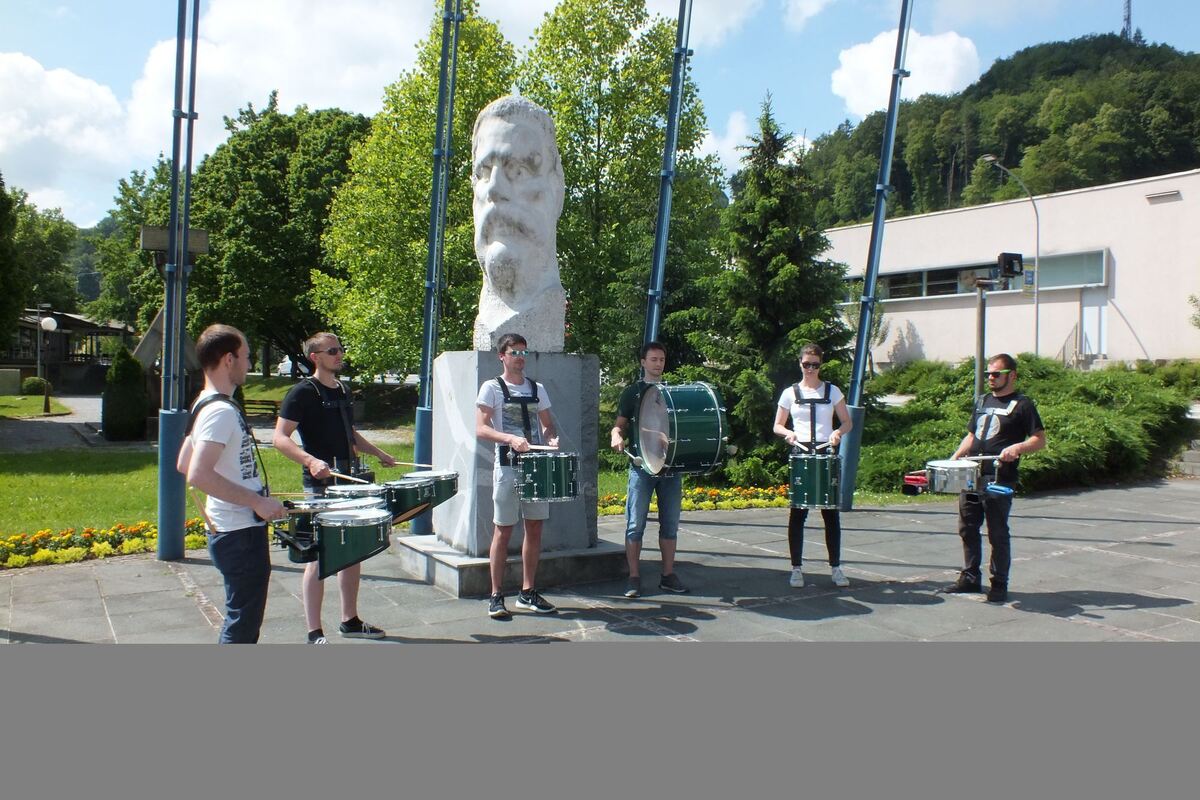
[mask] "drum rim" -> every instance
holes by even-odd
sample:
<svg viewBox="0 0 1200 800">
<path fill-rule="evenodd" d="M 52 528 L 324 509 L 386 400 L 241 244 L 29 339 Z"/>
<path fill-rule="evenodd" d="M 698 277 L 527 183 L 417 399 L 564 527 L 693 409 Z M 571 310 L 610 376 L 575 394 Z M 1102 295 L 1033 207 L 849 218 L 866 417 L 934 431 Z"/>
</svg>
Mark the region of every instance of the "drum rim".
<svg viewBox="0 0 1200 800">
<path fill-rule="evenodd" d="M 406 477 L 388 481 L 381 485 L 385 487 L 388 487 L 399 484 L 407 484 L 419 486 L 430 485 L 434 485 L 434 480 L 429 478 L 408 478 Z"/>
<path fill-rule="evenodd" d="M 978 462 L 966 459 L 937 459 L 926 462 L 926 469 L 957 469 L 978 468 Z"/>
<path fill-rule="evenodd" d="M 353 519 L 364 525 L 376 524 L 384 520 L 391 520 L 394 515 L 385 507 L 380 508 L 371 508 L 336 510 L 327 511 L 316 515 L 316 522 L 329 527 L 357 527 L 353 525 L 338 524 L 340 520 L 321 518 L 334 515 L 364 515 L 368 512 L 374 512 L 371 517 L 364 516 L 346 517 L 346 519 Z"/>
</svg>

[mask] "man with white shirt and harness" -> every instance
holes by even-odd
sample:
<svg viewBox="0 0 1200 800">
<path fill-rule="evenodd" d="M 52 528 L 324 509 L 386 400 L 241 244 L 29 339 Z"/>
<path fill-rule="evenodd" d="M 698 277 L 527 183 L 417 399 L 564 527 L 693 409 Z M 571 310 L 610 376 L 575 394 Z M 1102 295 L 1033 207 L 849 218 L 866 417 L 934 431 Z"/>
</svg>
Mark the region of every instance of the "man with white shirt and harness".
<svg viewBox="0 0 1200 800">
<path fill-rule="evenodd" d="M 522 587 L 515 601 L 516 607 L 540 614 L 554 613 L 557 609 L 536 591 L 535 579 L 540 557 L 543 522 L 549 518 L 549 504 L 544 501 L 523 501 L 518 495 L 520 472 L 518 465 L 520 454 L 529 452 L 532 445 L 558 446 L 558 437 L 550 411 L 551 405 L 545 386 L 524 376 L 527 342 L 520 334 L 507 333 L 498 338 L 497 349 L 503 368 L 503 375 L 482 383 L 476 402 L 476 438 L 497 444 L 493 477 L 494 531 L 489 553 L 492 590 L 488 614 L 494 619 L 506 619 L 511 616 L 505 606 L 502 586 L 509 542 L 517 520 L 524 518 L 524 536 L 522 546 Z"/>
<path fill-rule="evenodd" d="M 958 459 L 968 456 L 996 456 L 981 460 L 979 486 L 993 485 L 997 489 L 961 493 L 959 503 L 959 534 L 963 541 L 964 567 L 955 583 L 943 589 L 944 593 L 978 593 L 982 591 L 981 578 L 982 547 L 981 526 L 986 519 L 989 543 L 991 547 L 989 602 L 1002 603 L 1006 601 L 1011 557 L 1008 518 L 1010 514 L 1020 456 L 1041 450 L 1046 444 L 1044 428 L 1034 402 L 1016 390 L 1017 362 L 1010 354 L 1002 353 L 989 359 L 987 377 L 991 393 L 980 398 L 973 412 L 967 433 L 952 457 Z M 998 472 L 993 466 L 998 461 Z"/>
</svg>

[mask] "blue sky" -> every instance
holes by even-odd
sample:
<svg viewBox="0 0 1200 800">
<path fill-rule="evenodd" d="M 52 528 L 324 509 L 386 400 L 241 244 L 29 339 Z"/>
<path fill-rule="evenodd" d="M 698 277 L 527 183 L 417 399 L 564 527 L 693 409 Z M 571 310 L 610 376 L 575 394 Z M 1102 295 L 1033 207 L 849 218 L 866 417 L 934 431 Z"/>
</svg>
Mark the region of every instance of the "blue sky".
<svg viewBox="0 0 1200 800">
<path fill-rule="evenodd" d="M 76 224 L 93 225 L 109 209 L 118 179 L 152 164 L 157 152 L 169 150 L 176 3 L 169 0 L 0 0 L 0 169 L 8 186 L 20 186 L 41 207 L 59 207 Z M 691 63 L 711 128 L 705 146 L 732 168 L 768 91 L 780 122 L 790 131 L 812 138 L 885 105 L 901 0 L 694 0 Z M 415 43 L 429 29 L 433 0 L 201 0 L 198 154 L 211 151 L 224 136 L 220 118 L 251 102 L 261 106 L 271 88 L 279 88 L 282 108 L 336 106 L 369 114 L 378 110 L 383 88 L 412 63 Z M 904 97 L 962 90 L 995 61 L 1032 44 L 1121 29 L 1124 0 L 915 0 Z M 1133 0 L 1133 23 L 1147 39 L 1190 52 L 1200 51 L 1200 4 L 1193 0 Z M 515 45 L 523 45 L 554 0 L 479 0 L 481 14 L 496 20 Z M 679 0 L 647 0 L 651 10 L 675 19 Z"/>
</svg>

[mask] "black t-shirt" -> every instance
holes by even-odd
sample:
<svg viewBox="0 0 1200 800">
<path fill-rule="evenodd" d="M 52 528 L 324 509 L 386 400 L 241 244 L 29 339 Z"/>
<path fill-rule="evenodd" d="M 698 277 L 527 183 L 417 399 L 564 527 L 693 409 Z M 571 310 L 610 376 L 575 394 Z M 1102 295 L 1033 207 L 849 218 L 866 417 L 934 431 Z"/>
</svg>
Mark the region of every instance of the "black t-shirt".
<svg viewBox="0 0 1200 800">
<path fill-rule="evenodd" d="M 637 433 L 637 427 L 635 423 L 638 413 L 642 395 L 648 385 L 653 385 L 640 380 L 625 387 L 618 400 L 617 417 L 623 417 L 629 421 L 626 431 L 629 438 L 628 451 L 634 456 L 640 456 L 640 448 Z"/>
<path fill-rule="evenodd" d="M 968 455 L 997 455 L 1007 447 L 1024 441 L 1044 428 L 1034 402 L 1020 392 L 997 398 L 991 394 L 986 395 L 973 411 L 968 430 L 975 435 L 975 441 Z M 998 483 L 1012 487 L 1016 485 L 1019 460 L 1011 462 L 1000 462 Z M 982 461 L 981 474 L 989 479 L 993 473 L 993 461 Z"/>
<path fill-rule="evenodd" d="M 279 415 L 283 419 L 296 422 L 302 445 L 307 453 L 332 465 L 335 459 L 346 461 L 350 458 L 351 452 L 347 434 L 350 424 L 351 402 L 347 392 L 341 384 L 334 388 L 328 388 L 315 379 L 305 379 L 291 388 L 283 401 Z"/>
</svg>

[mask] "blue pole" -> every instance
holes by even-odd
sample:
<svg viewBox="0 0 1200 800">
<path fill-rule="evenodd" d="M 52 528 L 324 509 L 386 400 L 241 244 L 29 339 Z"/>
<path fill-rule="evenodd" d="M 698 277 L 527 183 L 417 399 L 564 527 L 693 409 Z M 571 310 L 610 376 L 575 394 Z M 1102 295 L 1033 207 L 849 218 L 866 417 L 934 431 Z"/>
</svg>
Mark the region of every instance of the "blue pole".
<svg viewBox="0 0 1200 800">
<path fill-rule="evenodd" d="M 459 23 L 464 19 L 461 0 L 456 0 L 452 11 L 451 0 L 445 0 L 437 109 L 433 153 L 433 164 L 423 318 L 424 332 L 419 377 L 419 400 L 415 418 L 414 452 L 417 463 L 432 464 L 432 363 L 436 354 L 438 334 L 438 309 L 444 237 L 445 208 L 448 191 L 452 129 L 453 94 L 456 71 Z M 432 534 L 432 514 L 427 511 L 412 519 L 412 531 L 417 535 Z"/>
<path fill-rule="evenodd" d="M 903 0 L 894 63 L 888 109 L 882 143 L 868 258 L 861 297 L 853 370 L 848 399 L 853 429 L 841 444 L 842 462 L 839 505 L 842 510 L 851 510 L 861 444 L 864 410 L 862 404 L 863 385 L 870 344 L 869 339 L 874 308 L 876 287 L 881 254 L 888 195 L 894 189 L 889 184 L 891 174 L 901 83 L 910 73 L 904 69 L 904 64 L 910 21 L 910 0 Z"/>
<path fill-rule="evenodd" d="M 675 170 L 678 130 L 687 60 L 692 51 L 688 49 L 692 0 L 680 0 L 667 122 L 666 139 L 662 164 L 659 203 L 655 231 L 656 235 L 653 256 L 644 332 L 644 343 L 657 340 L 662 317 L 663 293 L 665 278 L 665 264 Z"/>
</svg>

